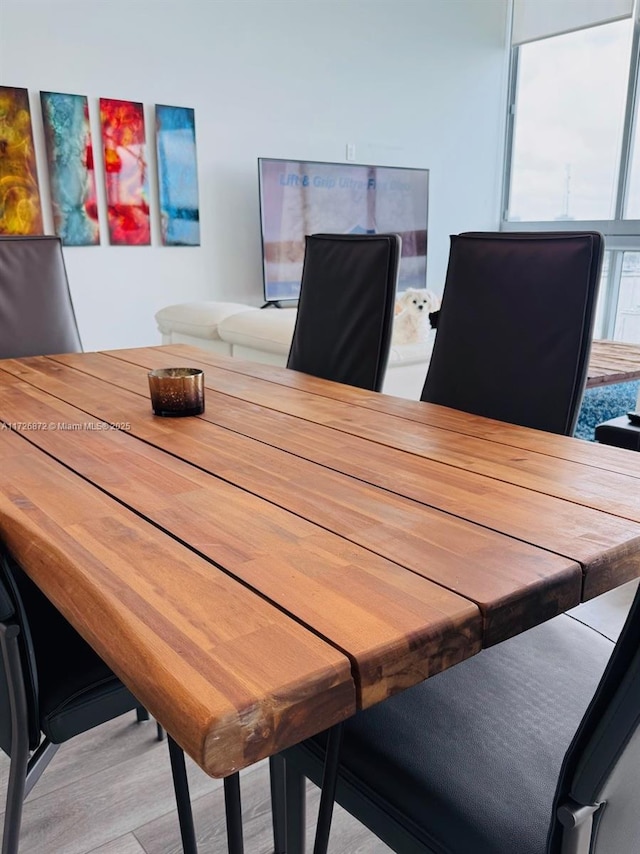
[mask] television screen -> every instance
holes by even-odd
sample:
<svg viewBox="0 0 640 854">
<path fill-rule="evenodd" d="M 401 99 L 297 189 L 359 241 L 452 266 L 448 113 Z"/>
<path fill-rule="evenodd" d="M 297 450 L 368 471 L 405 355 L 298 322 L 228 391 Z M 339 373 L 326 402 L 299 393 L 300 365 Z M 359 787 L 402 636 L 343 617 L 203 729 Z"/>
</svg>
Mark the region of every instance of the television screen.
<svg viewBox="0 0 640 854">
<path fill-rule="evenodd" d="M 347 233 L 360 234 L 395 232 L 402 236 L 402 255 L 399 274 L 398 290 L 426 287 L 426 263 L 429 171 L 425 169 L 372 166 L 348 163 L 308 162 L 279 159 L 258 158 L 265 301 L 270 302 L 298 299 L 304 256 L 306 235 L 317 233 Z"/>
</svg>

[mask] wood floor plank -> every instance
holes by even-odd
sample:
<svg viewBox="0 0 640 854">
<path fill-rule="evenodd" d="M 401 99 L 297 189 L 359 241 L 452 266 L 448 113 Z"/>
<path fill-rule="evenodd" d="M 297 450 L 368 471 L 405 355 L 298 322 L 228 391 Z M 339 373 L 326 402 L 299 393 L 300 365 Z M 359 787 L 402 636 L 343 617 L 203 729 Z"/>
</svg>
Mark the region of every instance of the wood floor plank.
<svg viewBox="0 0 640 854">
<path fill-rule="evenodd" d="M 135 711 L 129 713 L 94 729 L 79 738 L 64 744 L 58 751 L 29 796 L 29 799 L 42 796 L 82 779 L 86 775 L 95 774 L 116 766 L 124 760 L 136 758 L 145 762 L 144 757 L 160 755 L 154 748 L 158 743 L 162 752 L 162 743 L 157 742 L 155 721 L 137 722 Z M 0 751 L 0 811 L 3 807 L 9 770 L 9 759 Z"/>
<path fill-rule="evenodd" d="M 22 854 L 182 854 L 166 744 L 139 734 L 147 729 L 124 717 L 111 721 L 64 744 L 35 787 L 25 805 L 20 848 Z M 186 760 L 197 836 L 201 854 L 226 850 L 222 781 L 208 777 L 193 762 Z M 262 762 L 240 773 L 246 854 L 271 854 L 273 849 L 269 794 L 268 763 Z M 331 836 L 330 854 L 385 854 L 389 849 L 341 808 L 336 807 Z M 310 851 L 319 797 L 317 788 L 308 784 L 307 837 Z M 4 805 L 9 759 L 0 752 L 0 803 Z"/>
<path fill-rule="evenodd" d="M 87 854 L 146 854 L 143 848 L 132 833 L 119 838 L 100 846 Z"/>
<path fill-rule="evenodd" d="M 273 852 L 268 773 L 267 766 L 262 766 L 252 773 L 246 772 L 241 779 L 245 851 L 249 854 L 269 854 Z M 336 804 L 330 836 L 329 854 L 385 854 L 391 850 L 375 836 Z M 226 837 L 224 825 L 218 811 L 213 809 L 210 796 L 204 796 L 194 801 L 193 807 L 198 846 L 202 854 L 206 852 L 221 852 L 226 850 Z M 146 854 L 181 854 L 179 835 L 168 814 L 135 830 L 136 838 L 142 843 Z M 312 851 L 319 800 L 319 790 L 309 782 L 307 789 L 307 851 Z"/>
<path fill-rule="evenodd" d="M 95 742 L 94 733 L 85 733 L 62 746 L 25 803 L 20 838 L 20 854 L 86 854 L 109 844 L 120 854 L 116 841 L 125 838 L 139 826 L 166 815 L 168 825 L 178 826 L 171 773 L 166 742 L 147 741 L 141 750 L 139 736 L 134 727 L 122 727 L 122 719 L 117 719 L 99 728 L 109 733 L 101 745 L 108 755 L 112 751 L 119 760 L 95 769 L 87 759 L 89 749 L 83 742 Z M 219 817 L 223 816 L 221 781 L 210 778 L 191 761 L 186 761 L 191 794 L 194 799 L 207 795 Z M 69 781 L 54 767 L 65 755 L 70 775 Z M 47 776 L 55 778 L 57 784 L 52 789 L 46 785 Z M 131 752 L 128 758 L 123 753 L 122 746 L 128 746 Z M 3 783 L 0 796 L 3 805 L 6 791 Z M 8 760 L 2 753 L 0 763 L 8 766 Z"/>
</svg>

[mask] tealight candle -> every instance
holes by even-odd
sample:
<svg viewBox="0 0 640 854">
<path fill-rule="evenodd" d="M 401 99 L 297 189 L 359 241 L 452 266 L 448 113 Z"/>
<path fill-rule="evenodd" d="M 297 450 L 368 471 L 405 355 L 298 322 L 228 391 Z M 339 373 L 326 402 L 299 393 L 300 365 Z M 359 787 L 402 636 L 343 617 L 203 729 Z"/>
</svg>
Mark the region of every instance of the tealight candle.
<svg viewBox="0 0 640 854">
<path fill-rule="evenodd" d="M 193 368 L 165 368 L 149 371 L 148 376 L 152 408 L 155 415 L 170 417 L 181 417 L 201 414 L 204 410 L 204 374 L 202 370 Z"/>
</svg>

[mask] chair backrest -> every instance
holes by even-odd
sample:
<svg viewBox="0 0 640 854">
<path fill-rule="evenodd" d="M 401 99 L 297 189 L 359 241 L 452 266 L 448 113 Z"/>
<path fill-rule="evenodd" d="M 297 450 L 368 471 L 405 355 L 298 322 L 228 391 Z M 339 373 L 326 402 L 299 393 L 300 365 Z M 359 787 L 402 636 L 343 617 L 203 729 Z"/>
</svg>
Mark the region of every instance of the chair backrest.
<svg viewBox="0 0 640 854">
<path fill-rule="evenodd" d="M 567 802 L 580 806 L 603 804 L 594 814 L 590 853 L 595 854 L 616 854 L 640 849 L 640 813 L 638 797 L 638 783 L 640 763 L 640 587 L 631 606 L 627 620 L 594 696 L 565 757 L 555 796 L 555 808 Z M 551 825 L 548 850 L 552 852 L 560 851 L 563 828 L 557 820 Z"/>
<path fill-rule="evenodd" d="M 556 233 L 467 233 L 451 237 L 450 257 L 434 346 L 421 399 L 500 420 L 570 436 L 574 431 L 586 381 L 604 243 L 601 234 L 594 232 L 560 232 Z"/>
<path fill-rule="evenodd" d="M 323 378 L 379 392 L 383 383 L 390 346 L 402 238 L 395 234 L 359 235 L 316 234 L 306 237 L 305 255 L 298 311 L 287 367 Z"/>
<path fill-rule="evenodd" d="M 0 240 L 0 358 L 9 358 L 70 352 L 80 352 L 82 348 L 67 279 L 60 238 L 49 236 L 26 237 L 2 236 Z"/>
</svg>

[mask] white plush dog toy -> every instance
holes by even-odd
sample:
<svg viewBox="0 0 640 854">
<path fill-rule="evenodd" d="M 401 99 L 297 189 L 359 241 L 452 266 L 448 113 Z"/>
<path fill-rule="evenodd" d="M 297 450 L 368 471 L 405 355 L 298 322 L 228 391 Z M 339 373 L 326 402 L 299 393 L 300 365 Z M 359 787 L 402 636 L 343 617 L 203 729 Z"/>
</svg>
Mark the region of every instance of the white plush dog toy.
<svg viewBox="0 0 640 854">
<path fill-rule="evenodd" d="M 429 313 L 439 310 L 440 304 L 440 298 L 432 292 L 426 289 L 414 289 L 410 288 L 398 295 L 396 300 L 394 321 L 392 337 L 392 344 L 408 344 L 426 342 L 430 332 Z"/>
</svg>

